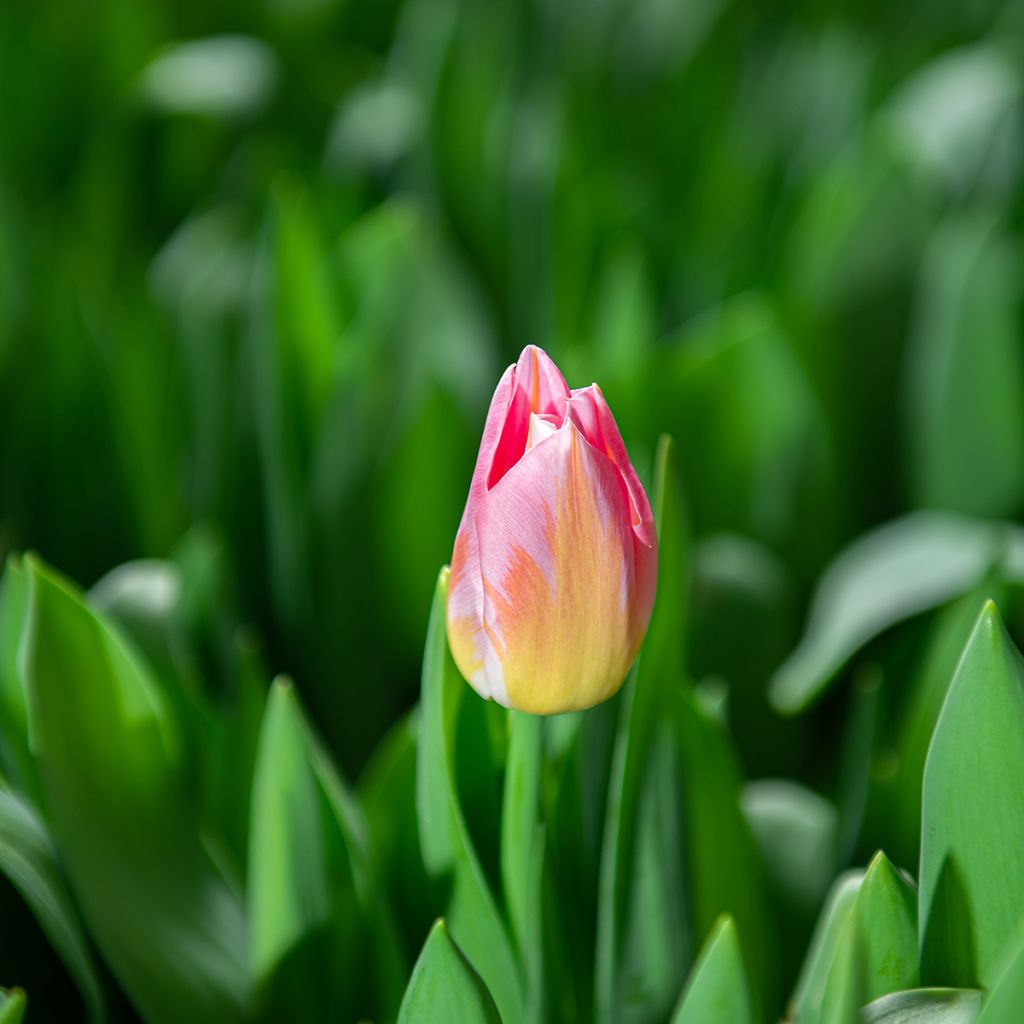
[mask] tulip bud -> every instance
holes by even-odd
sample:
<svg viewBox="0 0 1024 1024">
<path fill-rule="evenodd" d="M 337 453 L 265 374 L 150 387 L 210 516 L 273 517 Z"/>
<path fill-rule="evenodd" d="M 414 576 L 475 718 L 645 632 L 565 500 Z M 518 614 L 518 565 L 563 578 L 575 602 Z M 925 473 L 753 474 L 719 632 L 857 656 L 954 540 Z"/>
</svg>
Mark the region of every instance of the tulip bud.
<svg viewBox="0 0 1024 1024">
<path fill-rule="evenodd" d="M 613 417 L 597 385 L 570 391 L 554 362 L 540 349 L 530 345 L 502 377 L 492 400 L 451 563 L 447 617 L 449 645 L 461 673 L 482 696 L 523 711 L 551 714 L 591 707 L 617 692 L 644 638 L 653 605 L 657 568 L 657 541 L 649 500 L 630 462 Z"/>
</svg>

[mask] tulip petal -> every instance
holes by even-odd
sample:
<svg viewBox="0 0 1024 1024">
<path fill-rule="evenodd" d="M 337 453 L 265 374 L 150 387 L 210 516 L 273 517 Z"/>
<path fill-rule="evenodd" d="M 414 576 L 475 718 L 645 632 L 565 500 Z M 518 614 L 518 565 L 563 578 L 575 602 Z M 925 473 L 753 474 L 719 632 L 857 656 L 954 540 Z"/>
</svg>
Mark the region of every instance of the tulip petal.
<svg viewBox="0 0 1024 1024">
<path fill-rule="evenodd" d="M 488 493 L 477 510 L 478 556 L 483 575 L 485 637 L 494 656 L 478 658 L 478 675 L 489 675 L 500 667 L 500 687 L 494 677 L 486 680 L 490 692 L 503 689 L 510 707 L 547 714 L 589 707 L 610 696 L 621 683 L 637 651 L 650 614 L 650 604 L 635 601 L 635 539 L 631 527 L 626 489 L 615 463 L 588 443 L 574 422 L 569 423 L 530 450 Z"/>
<path fill-rule="evenodd" d="M 536 414 L 552 417 L 557 424 L 561 424 L 565 415 L 566 401 L 571 393 L 558 368 L 544 351 L 533 345 L 525 347 L 513 371 L 512 384 L 513 390 L 500 440 L 490 461 L 487 487 L 494 487 L 509 470 L 519 461 L 527 447 L 531 415 Z"/>
<path fill-rule="evenodd" d="M 656 533 L 653 515 L 647 495 L 632 465 L 613 415 L 599 386 L 595 383 L 588 387 L 573 390 L 567 405 L 568 415 L 592 445 L 605 453 L 618 468 L 629 495 L 632 511 L 632 524 L 641 543 L 648 546 L 656 541 Z"/>
</svg>

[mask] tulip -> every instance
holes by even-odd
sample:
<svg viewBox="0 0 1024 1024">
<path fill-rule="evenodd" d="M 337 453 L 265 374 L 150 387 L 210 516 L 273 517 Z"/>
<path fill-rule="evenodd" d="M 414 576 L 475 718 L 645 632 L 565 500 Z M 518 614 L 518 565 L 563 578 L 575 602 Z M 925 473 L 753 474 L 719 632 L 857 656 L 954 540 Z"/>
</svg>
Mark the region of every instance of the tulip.
<svg viewBox="0 0 1024 1024">
<path fill-rule="evenodd" d="M 657 540 L 649 500 L 633 468 L 609 407 L 597 385 L 570 391 L 555 363 L 540 349 L 530 345 L 501 378 L 491 402 L 465 509 L 453 548 L 447 608 L 448 643 L 459 670 L 479 694 L 512 708 L 544 715 L 589 708 L 617 692 L 646 634 L 654 598 L 657 569 Z"/>
</svg>

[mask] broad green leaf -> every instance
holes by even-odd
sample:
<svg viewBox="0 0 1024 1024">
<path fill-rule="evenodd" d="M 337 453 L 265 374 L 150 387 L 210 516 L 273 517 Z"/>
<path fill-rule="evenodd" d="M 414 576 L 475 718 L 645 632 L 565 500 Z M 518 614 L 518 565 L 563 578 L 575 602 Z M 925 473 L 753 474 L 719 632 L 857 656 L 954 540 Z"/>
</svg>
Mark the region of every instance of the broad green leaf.
<svg viewBox="0 0 1024 1024">
<path fill-rule="evenodd" d="M 242 901 L 220 876 L 204 847 L 181 789 L 181 745 L 160 693 L 147 670 L 123 639 L 84 605 L 78 592 L 33 558 L 25 559 L 31 590 L 25 656 L 32 747 L 37 756 L 49 822 L 83 918 L 102 953 L 141 1014 L 155 1022 L 239 1020 L 248 993 L 244 961 L 245 923 Z"/>
<path fill-rule="evenodd" d="M 28 613 L 28 581 L 19 557 L 12 555 L 8 559 L 0 584 L 0 764 L 21 789 L 36 798 L 38 785 L 29 745 L 27 702 L 19 653 L 21 649 L 25 621 Z"/>
<path fill-rule="evenodd" d="M 789 1017 L 798 1024 L 817 1024 L 824 994 L 840 937 L 864 877 L 864 871 L 854 870 L 843 874 L 834 883 L 820 915 L 789 1005 Z"/>
<path fill-rule="evenodd" d="M 460 1024 L 501 1024 L 502 1020 L 483 981 L 451 938 L 443 920 L 438 920 L 432 928 L 411 976 L 399 1013 L 398 1024 L 449 1024 L 456 1021 Z"/>
<path fill-rule="evenodd" d="M 396 989 L 396 950 L 386 910 L 376 899 L 365 861 L 358 810 L 342 788 L 308 728 L 290 682 L 276 682 L 266 708 L 253 783 L 248 897 L 250 920 L 250 968 L 257 1008 L 267 1018 L 357 1012 L 393 1012 L 399 995 Z"/>
<path fill-rule="evenodd" d="M 862 1013 L 862 1024 L 975 1024 L 983 996 L 977 991 L 947 988 L 932 988 L 899 992 L 881 998 L 864 1007 Z"/>
<path fill-rule="evenodd" d="M 849 928 L 849 919 L 840 936 L 822 1003 L 818 1024 L 860 1024 L 860 1008 L 864 1002 L 865 974 L 863 953 L 854 930 Z"/>
<path fill-rule="evenodd" d="M 718 920 L 707 940 L 695 964 L 672 1020 L 672 1024 L 755 1024 L 759 1019 L 750 986 L 735 923 L 728 914 Z"/>
<path fill-rule="evenodd" d="M 840 944 L 848 938 L 854 945 L 858 962 L 860 1002 L 866 1002 L 893 992 L 914 987 L 919 983 L 915 890 L 896 870 L 880 851 L 871 862 L 847 916 L 840 939 Z M 837 953 L 825 990 L 823 1007 L 827 1010 L 834 998 L 834 990 L 849 984 L 844 972 L 849 969 Z"/>
<path fill-rule="evenodd" d="M 431 876 L 451 878 L 451 891 L 446 918 L 452 937 L 477 969 L 493 995 L 503 1020 L 517 1021 L 523 1018 L 523 995 L 518 964 L 508 934 L 470 838 L 455 785 L 455 729 L 460 699 L 478 699 L 461 679 L 448 651 L 445 620 L 448 574 L 446 567 L 439 576 L 428 626 L 422 678 L 420 734 L 417 752 L 417 806 L 423 857 Z"/>
<path fill-rule="evenodd" d="M 693 934 L 707 933 L 722 913 L 733 915 L 754 983 L 765 1011 L 769 1013 L 781 996 L 778 990 L 779 949 L 769 917 L 765 872 L 750 827 L 741 809 L 739 766 L 726 734 L 692 694 L 682 691 L 676 695 L 674 717 L 681 770 L 684 844 L 681 853 L 685 868 L 689 921 Z"/>
<path fill-rule="evenodd" d="M 901 621 L 935 607 L 971 589 L 1002 554 L 1006 540 L 1004 527 L 942 512 L 918 512 L 880 528 L 856 541 L 827 569 L 814 594 L 808 624 L 800 644 L 774 674 L 770 682 L 771 702 L 783 713 L 798 713 L 819 697 L 850 657 L 872 638 Z"/>
<path fill-rule="evenodd" d="M 939 226 L 925 255 L 907 372 L 911 472 L 918 504 L 991 517 L 1015 515 L 1024 497 L 1024 358 L 1020 346 L 1018 315 L 1021 293 L 1021 263 L 1015 241 L 1007 237 L 999 222 L 1002 214 L 955 213 Z"/>
<path fill-rule="evenodd" d="M 102 1020 L 103 1000 L 100 982 L 95 970 L 92 955 L 60 870 L 55 852 L 44 825 L 32 808 L 13 793 L 5 791 L 0 782 L 0 870 L 22 895 L 54 949 L 60 956 L 79 988 L 90 1020 Z"/>
<path fill-rule="evenodd" d="M 983 609 L 950 686 L 930 747 L 924 773 L 919 908 L 922 982 L 950 983 L 964 987 L 992 986 L 1008 943 L 1020 933 L 1024 903 L 1024 864 L 1018 852 L 1024 848 L 1024 663 L 1005 630 L 995 606 L 989 601 Z"/>
<path fill-rule="evenodd" d="M 911 689 L 896 736 L 898 758 L 893 810 L 886 821 L 886 841 L 893 844 L 893 855 L 906 864 L 919 860 L 921 833 L 921 791 L 927 753 L 937 721 L 961 656 L 977 621 L 978 610 L 988 598 L 998 600 L 1008 589 L 990 573 L 969 592 L 938 612 L 931 627 L 926 647 L 919 659 Z"/>
<path fill-rule="evenodd" d="M 983 1008 L 978 1020 L 978 1024 L 1019 1024 L 1024 1003 L 1024 946 L 1020 946 L 1015 953 L 985 999 Z"/>
<path fill-rule="evenodd" d="M 683 685 L 683 641 L 687 601 L 688 545 L 684 506 L 672 440 L 665 435 L 659 443 L 654 482 L 654 511 L 659 537 L 659 570 L 658 591 L 649 632 L 637 664 L 625 686 L 610 782 L 599 886 L 596 991 L 597 1020 L 605 1022 L 658 1020 L 668 1012 L 677 996 L 691 951 L 679 881 L 679 837 L 673 825 L 673 807 L 678 805 L 667 715 L 674 691 Z M 652 903 L 638 903 L 646 885 Z"/>
<path fill-rule="evenodd" d="M 27 1000 L 25 994 L 18 990 L 0 990 L 0 1024 L 21 1024 L 27 1007 Z"/>
</svg>

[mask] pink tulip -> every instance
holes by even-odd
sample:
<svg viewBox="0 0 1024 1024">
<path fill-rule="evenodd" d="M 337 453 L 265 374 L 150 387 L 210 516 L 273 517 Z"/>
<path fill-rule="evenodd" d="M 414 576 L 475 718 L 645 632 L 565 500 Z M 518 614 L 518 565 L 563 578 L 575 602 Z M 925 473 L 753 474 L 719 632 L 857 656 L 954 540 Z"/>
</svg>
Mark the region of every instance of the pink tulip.
<svg viewBox="0 0 1024 1024">
<path fill-rule="evenodd" d="M 591 707 L 617 692 L 644 638 L 653 605 L 657 568 L 657 540 L 649 500 L 633 468 L 611 412 L 597 384 L 571 391 L 553 361 L 539 348 L 529 345 L 499 381 L 488 413 L 478 457 L 452 557 L 447 613 L 448 643 L 461 673 L 481 695 L 510 707 L 543 715 Z"/>
</svg>

